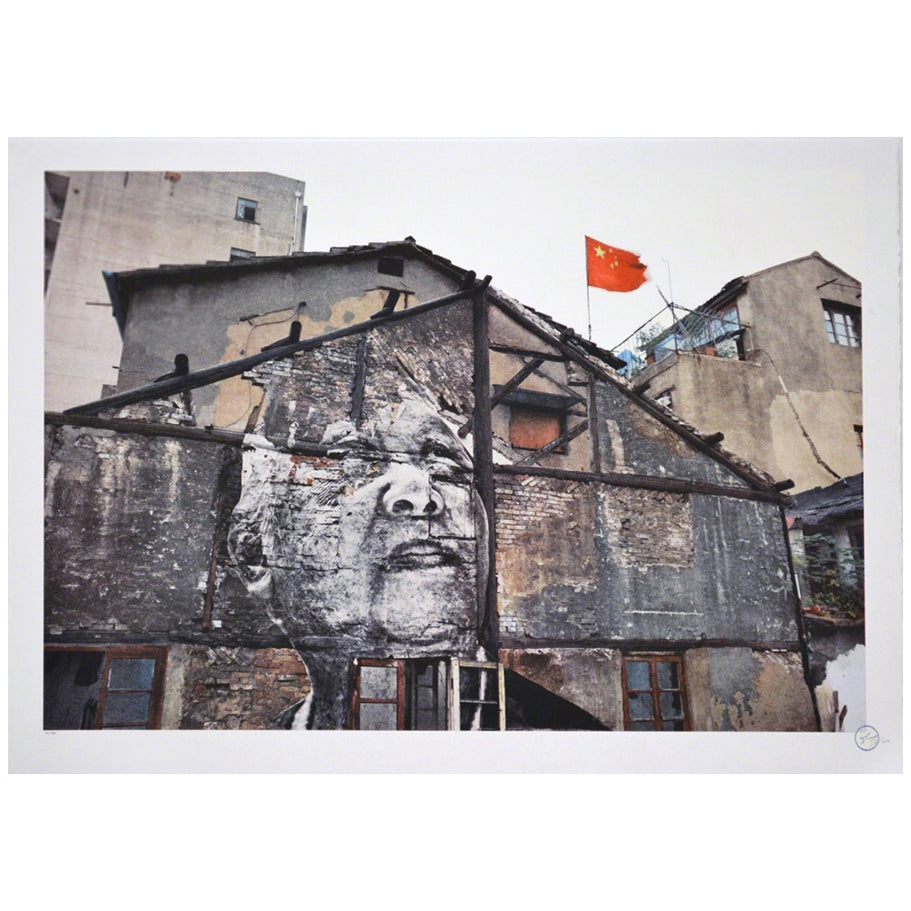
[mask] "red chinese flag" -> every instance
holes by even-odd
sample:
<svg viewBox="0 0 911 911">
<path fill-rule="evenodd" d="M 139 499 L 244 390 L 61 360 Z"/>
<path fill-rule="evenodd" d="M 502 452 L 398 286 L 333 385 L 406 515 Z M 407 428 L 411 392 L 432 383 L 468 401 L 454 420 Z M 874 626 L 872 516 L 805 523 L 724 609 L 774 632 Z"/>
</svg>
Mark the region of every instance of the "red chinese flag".
<svg viewBox="0 0 911 911">
<path fill-rule="evenodd" d="M 587 284 L 592 287 L 598 287 L 609 291 L 628 292 L 638 289 L 647 279 L 645 273 L 647 266 L 641 262 L 636 254 L 604 244 L 586 235 L 587 271 Z"/>
</svg>

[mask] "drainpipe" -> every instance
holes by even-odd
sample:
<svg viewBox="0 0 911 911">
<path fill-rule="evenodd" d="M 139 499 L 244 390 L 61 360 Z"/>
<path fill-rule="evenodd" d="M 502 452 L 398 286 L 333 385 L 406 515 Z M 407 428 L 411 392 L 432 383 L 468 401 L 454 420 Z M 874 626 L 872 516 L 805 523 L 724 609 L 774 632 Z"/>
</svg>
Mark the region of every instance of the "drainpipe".
<svg viewBox="0 0 911 911">
<path fill-rule="evenodd" d="M 818 731 L 822 731 L 822 722 L 815 688 L 812 681 L 810 662 L 809 645 L 805 620 L 803 615 L 798 580 L 793 558 L 787 524 L 787 519 L 783 502 L 779 502 L 778 508 L 787 556 L 790 577 L 796 601 L 796 616 L 798 637 L 805 681 L 810 693 L 813 711 Z"/>
<path fill-rule="evenodd" d="M 295 193 L 295 199 L 291 241 L 289 247 L 289 255 L 295 252 L 298 240 L 298 235 L 299 213 L 302 196 L 302 192 L 298 190 Z"/>
</svg>

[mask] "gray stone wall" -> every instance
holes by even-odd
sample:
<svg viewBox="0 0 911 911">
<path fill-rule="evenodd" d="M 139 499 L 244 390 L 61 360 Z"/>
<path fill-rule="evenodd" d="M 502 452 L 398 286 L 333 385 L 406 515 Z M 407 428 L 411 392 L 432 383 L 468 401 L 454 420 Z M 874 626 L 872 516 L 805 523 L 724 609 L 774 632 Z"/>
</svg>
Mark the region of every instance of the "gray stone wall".
<svg viewBox="0 0 911 911">
<path fill-rule="evenodd" d="M 594 481 L 570 481 L 541 477 L 526 478 L 498 474 L 496 499 L 500 630 L 505 639 L 534 641 L 603 639 L 660 640 L 734 639 L 755 642 L 798 642 L 796 612 L 779 512 L 776 505 L 729 497 L 614 487 Z"/>
</svg>

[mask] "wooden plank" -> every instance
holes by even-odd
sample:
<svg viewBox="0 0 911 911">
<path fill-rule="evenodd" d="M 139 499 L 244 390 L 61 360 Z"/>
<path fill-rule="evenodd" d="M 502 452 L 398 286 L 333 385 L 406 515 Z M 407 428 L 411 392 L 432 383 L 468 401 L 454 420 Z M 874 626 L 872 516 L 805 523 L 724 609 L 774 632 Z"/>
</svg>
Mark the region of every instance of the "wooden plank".
<svg viewBox="0 0 911 911">
<path fill-rule="evenodd" d="M 493 653 L 497 652 L 498 621 L 497 614 L 495 486 L 493 472 L 492 425 L 490 399 L 489 317 L 487 297 L 482 289 L 473 298 L 474 423 L 473 446 L 475 477 L 478 493 L 487 515 L 488 529 L 488 576 L 485 584 L 479 578 L 478 589 L 480 611 L 479 630 L 481 642 Z"/>
<path fill-rule="evenodd" d="M 359 339 L 356 351 L 355 376 L 350 413 L 351 418 L 356 427 L 360 427 L 362 420 L 363 404 L 366 380 L 366 357 L 367 333 L 363 333 Z"/>
<path fill-rule="evenodd" d="M 535 370 L 543 364 L 544 360 L 540 358 L 536 358 L 526 364 L 495 394 L 490 397 L 489 406 L 491 411 L 497 405 L 514 389 L 519 385 Z M 458 429 L 459 438 L 464 438 L 471 429 L 474 423 L 474 414 L 473 416 Z"/>
<path fill-rule="evenodd" d="M 620 473 L 576 471 L 532 465 L 506 464 L 497 464 L 492 467 L 496 474 L 532 475 L 565 480 L 598 482 L 611 486 L 630 487 L 673 492 L 703 494 L 713 496 L 720 496 L 780 504 L 782 497 L 773 491 L 763 491 L 750 488 L 737 488 L 709 484 L 704 482 Z"/>
<path fill-rule="evenodd" d="M 614 649 L 624 651 L 658 652 L 677 651 L 700 648 L 747 648 L 762 651 L 772 651 L 794 653 L 801 653 L 801 644 L 794 640 L 783 641 L 779 640 L 764 641 L 740 639 L 646 639 L 599 637 L 588 637 L 580 640 L 564 639 L 526 638 L 501 636 L 500 643 L 501 650 L 522 651 L 533 649 Z"/>
<path fill-rule="evenodd" d="M 49 412 L 45 414 L 45 423 L 56 426 L 85 427 L 143 436 L 162 437 L 240 447 L 244 444 L 245 433 L 172 424 L 164 424 L 139 420 L 83 415 L 73 415 Z M 283 451 L 300 454 L 331 458 L 330 447 L 314 443 L 299 442 L 289 447 L 276 447 Z"/>
<path fill-rule="evenodd" d="M 594 376 L 587 374 L 588 378 L 588 416 L 590 435 L 590 448 L 591 452 L 590 461 L 593 470 L 600 473 L 602 469 L 598 412 L 596 400 Z"/>
</svg>

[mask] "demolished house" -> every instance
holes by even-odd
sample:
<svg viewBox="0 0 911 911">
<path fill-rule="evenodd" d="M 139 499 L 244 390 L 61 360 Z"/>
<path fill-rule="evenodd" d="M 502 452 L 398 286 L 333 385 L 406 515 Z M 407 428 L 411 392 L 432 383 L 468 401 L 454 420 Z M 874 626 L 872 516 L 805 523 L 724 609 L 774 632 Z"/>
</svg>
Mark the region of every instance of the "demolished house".
<svg viewBox="0 0 911 911">
<path fill-rule="evenodd" d="M 293 729 L 806 731 L 820 730 L 780 491 L 772 480 L 629 386 L 616 357 L 406 237 L 406 241 L 232 262 L 150 269 L 105 276 L 124 343 L 119 386 L 97 402 L 46 416 L 45 728 Z"/>
</svg>

